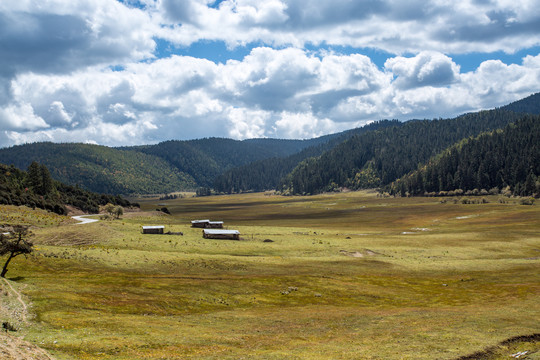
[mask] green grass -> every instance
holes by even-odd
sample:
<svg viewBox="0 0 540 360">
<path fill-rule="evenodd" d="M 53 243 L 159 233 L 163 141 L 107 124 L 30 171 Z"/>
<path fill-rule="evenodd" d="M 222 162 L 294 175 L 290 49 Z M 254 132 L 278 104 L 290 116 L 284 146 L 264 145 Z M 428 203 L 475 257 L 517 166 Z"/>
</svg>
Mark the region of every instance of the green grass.
<svg viewBox="0 0 540 360">
<path fill-rule="evenodd" d="M 57 226 L 66 223 L 75 223 L 72 219 L 41 209 L 33 209 L 23 206 L 0 205 L 0 225 L 13 224 L 44 227 Z"/>
<path fill-rule="evenodd" d="M 145 212 L 126 214 L 123 219 L 84 225 L 60 225 L 34 228 L 38 250 L 32 259 L 16 258 L 9 272 L 33 303 L 34 323 L 21 330 L 27 339 L 51 352 L 59 359 L 432 359 L 453 359 L 494 346 L 511 337 L 540 333 L 538 294 L 540 290 L 540 212 L 537 206 L 523 206 L 516 203 L 500 204 L 494 198 L 482 205 L 442 204 L 435 198 L 392 199 L 364 192 L 303 197 L 285 197 L 256 194 L 170 200 L 140 200 Z M 242 241 L 207 240 L 201 237 L 201 229 L 190 229 L 190 220 L 202 218 L 224 221 L 228 228 L 241 230 Z M 184 232 L 184 236 L 141 234 L 141 225 L 159 225 L 173 232 Z M 156 213 L 157 204 L 166 202 L 172 216 Z M 538 341 L 522 345 L 539 352 Z M 519 344 L 504 351 L 513 351 Z"/>
</svg>

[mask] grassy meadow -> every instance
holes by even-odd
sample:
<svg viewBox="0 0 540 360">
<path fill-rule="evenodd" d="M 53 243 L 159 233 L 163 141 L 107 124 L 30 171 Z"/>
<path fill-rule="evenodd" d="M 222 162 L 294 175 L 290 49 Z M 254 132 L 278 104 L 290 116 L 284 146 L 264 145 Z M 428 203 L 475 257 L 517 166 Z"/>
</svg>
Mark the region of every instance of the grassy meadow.
<svg viewBox="0 0 540 360">
<path fill-rule="evenodd" d="M 75 226 L 72 220 L 22 208 L 0 207 L 0 223 L 20 222 L 32 225 L 37 249 L 32 257 L 14 259 L 7 276 L 29 303 L 30 320 L 12 319 L 25 339 L 49 351 L 56 359 L 438 359 L 455 359 L 499 345 L 487 359 L 505 359 L 519 351 L 529 351 L 528 359 L 540 359 L 540 341 L 533 339 L 499 344 L 509 338 L 540 333 L 540 206 L 526 206 L 513 199 L 500 204 L 497 197 L 488 197 L 488 204 L 441 203 L 439 198 L 381 198 L 367 191 L 302 197 L 284 197 L 263 193 L 168 200 L 141 199 L 141 212 L 125 213 L 122 219 Z M 202 239 L 202 230 L 190 228 L 190 219 L 224 220 L 226 228 L 241 230 L 241 241 Z M 165 231 L 180 232 L 184 235 L 142 235 L 141 225 L 165 225 Z M 173 215 L 156 212 L 164 203 Z"/>
</svg>

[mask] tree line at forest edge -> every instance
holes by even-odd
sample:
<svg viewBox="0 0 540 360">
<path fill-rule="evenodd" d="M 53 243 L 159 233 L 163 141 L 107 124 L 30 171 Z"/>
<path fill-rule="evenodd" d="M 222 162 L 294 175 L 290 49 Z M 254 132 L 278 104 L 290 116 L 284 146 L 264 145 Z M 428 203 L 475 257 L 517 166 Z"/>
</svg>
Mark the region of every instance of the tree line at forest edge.
<svg viewBox="0 0 540 360">
<path fill-rule="evenodd" d="M 94 193 L 83 189 L 77 186 L 67 185 L 53 179 L 52 178 L 49 171 L 46 166 L 33 161 L 25 172 L 13 166 L 8 166 L 0 163 L 0 204 L 9 205 L 25 205 L 34 208 L 39 208 L 48 210 L 63 215 L 69 213 L 65 205 L 70 205 L 89 213 L 99 213 L 99 207 L 110 203 L 116 205 L 124 207 L 129 207 L 138 206 L 138 204 L 133 204 L 120 196 Z"/>
</svg>

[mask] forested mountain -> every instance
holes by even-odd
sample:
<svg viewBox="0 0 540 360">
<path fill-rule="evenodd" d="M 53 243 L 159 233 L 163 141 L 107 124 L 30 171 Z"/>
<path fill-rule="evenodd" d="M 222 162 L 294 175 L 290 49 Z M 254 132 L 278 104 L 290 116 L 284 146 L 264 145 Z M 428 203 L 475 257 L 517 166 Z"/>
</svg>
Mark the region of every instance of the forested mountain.
<svg viewBox="0 0 540 360">
<path fill-rule="evenodd" d="M 240 141 L 220 138 L 213 138 L 185 141 L 168 141 L 154 145 L 114 148 L 89 144 L 71 143 L 34 143 L 0 149 L 0 159 L 5 163 L 14 165 L 20 169 L 26 169 L 33 160 L 48 166 L 53 178 L 67 184 L 78 185 L 82 188 L 101 193 L 116 194 L 136 194 L 165 193 L 183 190 L 193 190 L 201 186 L 210 186 L 215 177 L 228 169 L 266 158 L 287 156 L 312 145 L 327 141 L 336 135 L 330 135 L 315 139 L 303 140 L 256 139 Z"/>
<path fill-rule="evenodd" d="M 540 93 L 536 93 L 529 96 L 525 98 L 511 103 L 501 108 L 501 109 L 521 113 L 540 114 Z"/>
<path fill-rule="evenodd" d="M 272 189 L 276 189 L 280 184 L 281 179 L 291 172 L 300 162 L 308 158 L 318 156 L 331 149 L 352 136 L 366 132 L 393 126 L 399 126 L 404 124 L 396 120 L 391 121 L 385 120 L 372 123 L 363 127 L 336 134 L 329 138 L 325 137 L 326 142 L 320 142 L 319 144 L 306 148 L 298 153 L 285 157 L 275 157 L 258 161 L 227 171 L 215 179 L 213 187 L 217 192 L 228 193 L 251 191 L 262 191 Z"/>
<path fill-rule="evenodd" d="M 211 186 L 216 176 L 231 168 L 251 163 L 262 159 L 285 156 L 295 153 L 312 144 L 320 143 L 321 139 L 303 140 L 255 139 L 240 141 L 222 138 L 207 138 L 203 139 L 184 141 L 167 141 L 154 145 L 131 147 L 122 149 L 141 152 L 164 159 L 180 171 L 190 175 L 198 186 Z"/>
<path fill-rule="evenodd" d="M 32 162 L 28 167 L 28 171 L 24 171 L 12 166 L 0 164 L 0 204 L 9 205 L 25 205 L 34 208 L 42 208 L 63 215 L 67 214 L 66 205 L 71 205 L 80 209 L 86 212 L 97 213 L 100 205 L 105 205 L 108 203 L 125 207 L 134 205 L 128 201 L 118 196 L 99 194 L 91 192 L 53 180 L 47 167 L 36 162 Z"/>
<path fill-rule="evenodd" d="M 528 115 L 512 124 L 507 125 L 504 129 L 482 134 L 477 137 L 464 140 L 448 149 L 420 169 L 392 183 L 388 190 L 393 194 L 405 195 L 409 194 L 414 195 L 432 193 L 433 195 L 451 191 L 458 193 L 469 191 L 497 193 L 504 188 L 510 187 L 515 195 L 523 196 L 540 195 L 540 116 Z"/>
<path fill-rule="evenodd" d="M 312 194 L 344 188 L 356 189 L 387 186 L 397 179 L 418 169 L 431 159 L 456 143 L 484 132 L 499 129 L 524 117 L 525 113 L 540 114 L 540 92 L 524 99 L 494 110 L 482 111 L 444 120 L 379 121 L 361 128 L 308 140 L 251 139 L 242 141 L 220 138 L 212 138 L 184 141 L 168 141 L 153 145 L 113 148 L 98 145 L 37 143 L 0 149 L 0 161 L 25 170 L 33 160 L 45 165 L 54 179 L 96 192 L 114 194 L 134 194 L 165 193 L 204 187 L 208 194 L 211 186 L 223 193 L 277 189 L 286 194 Z"/>
<path fill-rule="evenodd" d="M 299 153 L 283 158 L 270 158 L 230 170 L 217 177 L 214 183 L 214 189 L 219 192 L 260 191 L 270 189 L 279 189 L 286 193 L 303 194 L 334 190 L 341 187 L 348 187 L 356 189 L 383 185 L 412 170 L 442 150 L 467 136 L 476 135 L 483 131 L 499 128 L 519 118 L 515 113 L 525 113 L 540 114 L 540 94 L 535 94 L 496 110 L 468 114 L 449 120 L 444 120 L 397 122 L 380 121 L 362 128 L 345 132 L 321 145 L 308 148 Z M 373 134 L 361 134 L 374 130 L 379 130 L 391 126 L 396 127 Z M 349 142 L 342 143 L 353 135 L 357 135 Z M 406 127 L 401 130 L 397 128 L 402 126 Z"/>
<path fill-rule="evenodd" d="M 316 158 L 307 159 L 296 167 L 282 182 L 281 188 L 285 193 L 300 194 L 314 194 L 342 187 L 358 189 L 385 185 L 416 169 L 422 164 L 448 147 L 465 138 L 478 135 L 482 132 L 501 128 L 523 116 L 510 111 L 498 109 L 469 114 L 448 120 L 419 120 L 409 121 L 398 127 L 392 127 L 355 136 Z"/>
<path fill-rule="evenodd" d="M 85 189 L 101 193 L 114 194 L 153 193 L 170 192 L 186 188 L 195 188 L 196 184 L 192 177 L 180 171 L 161 158 L 135 151 L 127 151 L 98 145 L 65 143 L 60 144 L 52 143 L 35 143 L 0 149 L 0 158 L 2 162 L 14 165 L 20 169 L 26 169 L 32 161 L 36 161 L 50 169 L 53 178 L 66 184 L 77 185 Z"/>
</svg>

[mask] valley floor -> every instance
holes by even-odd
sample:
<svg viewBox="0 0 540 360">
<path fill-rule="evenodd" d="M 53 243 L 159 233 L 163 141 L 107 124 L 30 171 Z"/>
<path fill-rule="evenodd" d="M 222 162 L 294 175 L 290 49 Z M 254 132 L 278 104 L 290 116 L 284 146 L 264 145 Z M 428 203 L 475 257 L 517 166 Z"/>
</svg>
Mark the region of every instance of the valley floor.
<svg viewBox="0 0 540 360">
<path fill-rule="evenodd" d="M 19 328 L 18 335 L 48 351 L 57 359 L 456 359 L 496 346 L 500 351 L 485 359 L 503 359 L 524 350 L 532 360 L 540 351 L 538 337 L 505 345 L 506 339 L 540 333 L 540 211 L 538 206 L 521 206 L 516 198 L 500 204 L 495 196 L 486 204 L 441 203 L 438 198 L 380 198 L 368 191 L 305 197 L 284 197 L 267 194 L 254 194 L 169 200 L 141 200 L 142 212 L 125 214 L 123 219 L 75 226 L 73 220 L 16 208 L 0 207 L 0 223 L 22 221 L 34 226 L 36 250 L 33 257 L 15 259 L 7 278 L 30 304 L 28 322 L 10 318 Z M 201 229 L 190 228 L 191 219 L 222 220 L 228 229 L 240 230 L 241 241 L 202 239 Z M 165 231 L 184 235 L 152 235 L 140 233 L 143 225 L 165 225 Z M 155 211 L 158 203 L 165 203 L 172 215 Z"/>
</svg>

